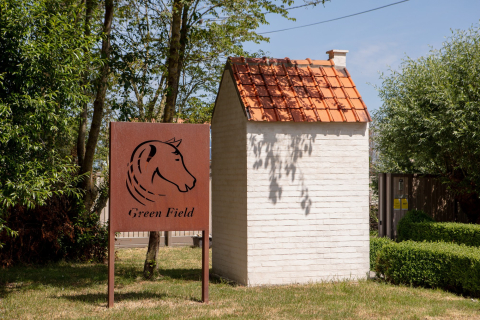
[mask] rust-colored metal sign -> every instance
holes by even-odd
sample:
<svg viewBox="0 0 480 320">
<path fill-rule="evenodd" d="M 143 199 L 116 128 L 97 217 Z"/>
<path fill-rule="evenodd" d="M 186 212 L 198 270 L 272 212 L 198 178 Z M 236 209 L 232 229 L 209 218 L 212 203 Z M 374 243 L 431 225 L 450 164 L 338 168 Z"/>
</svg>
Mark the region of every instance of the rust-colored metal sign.
<svg viewBox="0 0 480 320">
<path fill-rule="evenodd" d="M 209 205 L 209 125 L 183 124 L 139 123 L 116 122 L 111 124 L 110 199 L 110 224 L 115 231 L 151 231 L 155 230 L 172 231 L 203 230 L 208 227 Z"/>
<path fill-rule="evenodd" d="M 203 243 L 208 243 L 209 227 L 209 125 L 191 124 L 135 123 L 112 122 L 110 126 L 110 193 L 109 220 L 110 234 L 109 257 L 109 306 L 113 306 L 113 263 L 114 241 L 114 233 L 122 231 L 181 231 L 202 230 L 204 238 Z M 202 292 L 203 300 L 208 302 L 208 246 L 203 252 L 203 264 L 204 288 Z M 112 280 L 110 285 L 110 275 Z"/>
</svg>

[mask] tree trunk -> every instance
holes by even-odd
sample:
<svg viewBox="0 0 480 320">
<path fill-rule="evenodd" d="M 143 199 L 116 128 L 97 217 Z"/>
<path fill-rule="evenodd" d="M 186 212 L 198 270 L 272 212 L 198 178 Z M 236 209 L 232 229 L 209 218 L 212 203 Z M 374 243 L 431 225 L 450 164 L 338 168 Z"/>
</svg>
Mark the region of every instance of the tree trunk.
<svg viewBox="0 0 480 320">
<path fill-rule="evenodd" d="M 108 61 L 110 54 L 110 37 L 114 8 L 114 4 L 113 0 L 106 0 L 105 3 L 104 29 L 103 30 L 104 36 L 101 53 L 104 63 L 100 71 L 98 80 L 96 97 L 94 103 L 94 111 L 88 139 L 86 146 L 84 160 L 81 167 L 80 175 L 90 171 L 90 178 L 84 180 L 82 186 L 85 191 L 84 201 L 86 210 L 90 211 L 94 202 L 96 193 L 92 175 L 93 163 L 95 151 L 101 127 L 103 116 L 105 98 L 107 87 L 107 82 L 110 71 Z"/>
<path fill-rule="evenodd" d="M 79 117 L 79 125 L 77 143 L 77 150 L 78 164 L 81 169 L 84 161 L 85 153 L 85 142 L 87 122 L 88 110 L 88 105 L 86 101 L 82 107 L 82 110 Z M 86 9 L 85 18 L 84 33 L 86 37 L 89 37 L 91 34 L 90 24 L 94 7 L 95 4 L 93 0 L 86 0 Z M 82 78 L 82 86 L 86 86 L 88 82 L 88 76 L 87 71 L 85 71 Z"/>
<path fill-rule="evenodd" d="M 164 123 L 172 123 L 175 115 L 175 107 L 178 90 L 181 69 L 179 64 L 181 55 L 183 56 L 182 48 L 186 47 L 181 45 L 181 38 L 186 39 L 186 33 L 181 36 L 182 26 L 186 25 L 186 18 L 188 15 L 188 7 L 184 8 L 183 5 L 182 0 L 175 0 L 172 7 L 172 32 L 169 46 L 169 56 L 167 62 L 167 91 L 166 102 L 163 120 Z M 149 243 L 144 268 L 144 275 L 146 279 L 153 277 L 153 276 L 157 269 L 157 259 L 160 242 L 160 232 L 156 231 L 151 231 L 149 238 Z M 184 18 L 185 22 L 182 22 L 182 11 Z"/>
<path fill-rule="evenodd" d="M 150 232 L 149 239 L 148 249 L 144 266 L 144 278 L 151 279 L 155 273 L 157 269 L 158 257 L 159 248 L 160 244 L 160 232 Z"/>
<path fill-rule="evenodd" d="M 169 48 L 169 54 L 167 62 L 167 92 L 166 103 L 163 122 L 172 124 L 175 112 L 175 102 L 178 89 L 178 85 L 180 76 L 179 71 L 180 50 L 181 46 L 180 41 L 180 34 L 182 22 L 182 14 L 183 4 L 181 0 L 175 0 L 172 9 L 172 31 Z"/>
<path fill-rule="evenodd" d="M 456 198 L 459 203 L 460 207 L 467 217 L 469 223 L 480 223 L 480 198 L 477 193 L 471 193 L 467 194 L 459 195 Z"/>
</svg>

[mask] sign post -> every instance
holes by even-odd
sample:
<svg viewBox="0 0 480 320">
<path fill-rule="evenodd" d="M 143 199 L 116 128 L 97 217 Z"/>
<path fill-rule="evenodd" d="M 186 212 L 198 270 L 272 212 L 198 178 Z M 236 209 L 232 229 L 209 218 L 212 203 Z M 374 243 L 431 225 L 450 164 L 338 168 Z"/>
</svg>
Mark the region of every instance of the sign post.
<svg viewBox="0 0 480 320">
<path fill-rule="evenodd" d="M 114 303 L 114 252 L 115 232 L 148 231 L 187 231 L 202 230 L 203 245 L 202 252 L 202 301 L 208 304 L 209 255 L 209 125 L 193 124 L 170 124 L 111 122 L 110 127 L 110 186 L 108 268 L 108 307 L 112 307 Z"/>
</svg>

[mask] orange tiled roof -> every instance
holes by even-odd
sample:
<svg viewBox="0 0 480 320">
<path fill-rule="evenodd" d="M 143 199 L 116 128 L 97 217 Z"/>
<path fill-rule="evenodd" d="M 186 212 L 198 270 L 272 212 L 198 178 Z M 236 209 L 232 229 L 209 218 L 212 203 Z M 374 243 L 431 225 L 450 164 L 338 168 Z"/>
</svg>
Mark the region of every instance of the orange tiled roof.
<svg viewBox="0 0 480 320">
<path fill-rule="evenodd" d="M 348 72 L 345 68 L 335 69 L 333 60 L 290 60 L 289 58 L 281 59 L 230 57 L 227 63 L 233 73 L 248 119 L 252 121 L 284 121 L 307 122 L 370 122 L 371 118 L 363 101 Z"/>
</svg>

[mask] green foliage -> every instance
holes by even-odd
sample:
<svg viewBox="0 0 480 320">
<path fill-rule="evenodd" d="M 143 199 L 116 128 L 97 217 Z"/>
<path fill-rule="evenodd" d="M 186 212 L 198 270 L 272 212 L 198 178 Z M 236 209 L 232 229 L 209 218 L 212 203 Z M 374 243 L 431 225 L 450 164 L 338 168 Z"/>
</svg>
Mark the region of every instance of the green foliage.
<svg viewBox="0 0 480 320">
<path fill-rule="evenodd" d="M 458 244 L 463 244 L 469 246 L 473 246 L 480 247 L 480 225 L 448 222 L 435 222 L 428 216 L 414 215 L 411 210 L 399 223 L 398 228 L 398 237 L 399 241 L 409 240 L 418 241 L 426 241 L 433 242 L 437 241 L 452 242 Z M 427 219 L 420 219 L 423 217 Z"/>
<path fill-rule="evenodd" d="M 0 5 L 0 177 L 0 202 L 3 209 L 19 204 L 32 208 L 36 205 L 43 205 L 48 198 L 56 194 L 80 195 L 76 185 L 82 177 L 75 177 L 76 167 L 70 158 L 75 133 L 73 129 L 75 122 L 73 115 L 77 112 L 79 103 L 87 99 L 80 84 L 81 73 L 90 62 L 88 52 L 94 43 L 92 39 L 83 37 L 76 22 L 76 7 L 62 4 L 56 1 L 40 0 L 26 2 L 18 0 L 5 0 Z"/>
<path fill-rule="evenodd" d="M 102 225 L 99 221 L 99 216 L 95 213 L 88 214 L 84 213 L 75 218 L 73 225 L 74 229 L 74 238 L 64 238 L 61 244 L 63 253 L 63 258 L 67 258 L 72 260 L 96 262 L 103 262 L 107 260 L 108 242 L 108 225 Z"/>
<path fill-rule="evenodd" d="M 443 288 L 457 292 L 470 294 L 476 296 L 480 295 L 480 248 L 468 247 L 468 246 L 439 242 L 421 242 L 405 241 L 398 243 L 394 243 L 384 246 L 378 254 L 377 262 L 375 271 L 384 276 L 386 280 L 396 284 L 402 283 L 410 285 Z"/>
<path fill-rule="evenodd" d="M 375 147 L 378 151 L 377 168 L 380 172 L 417 173 L 440 174 L 456 195 L 472 197 L 476 200 L 467 206 L 467 199 L 460 199 L 462 208 L 467 214 L 478 209 L 480 188 L 480 86 L 478 81 L 480 74 L 480 29 L 478 25 L 466 31 L 455 31 L 444 43 L 440 50 L 431 50 L 430 54 L 415 60 L 406 57 L 398 71 L 392 71 L 389 76 L 382 75 L 383 83 L 379 89 L 379 94 L 383 101 L 382 107 L 375 113 L 373 126 L 375 131 Z M 478 216 L 478 210 L 471 218 L 473 222 Z"/>
<path fill-rule="evenodd" d="M 375 270 L 375 267 L 378 254 L 383 247 L 393 242 L 391 239 L 384 237 L 378 238 L 380 237 L 372 237 L 371 235 L 370 240 L 370 270 Z"/>
<path fill-rule="evenodd" d="M 434 222 L 434 219 L 427 214 L 421 210 L 409 210 L 406 214 L 399 222 L 397 227 L 398 237 L 398 241 L 410 240 L 410 228 L 415 224 L 421 222 Z M 442 239 L 437 239 L 440 240 Z"/>
</svg>

